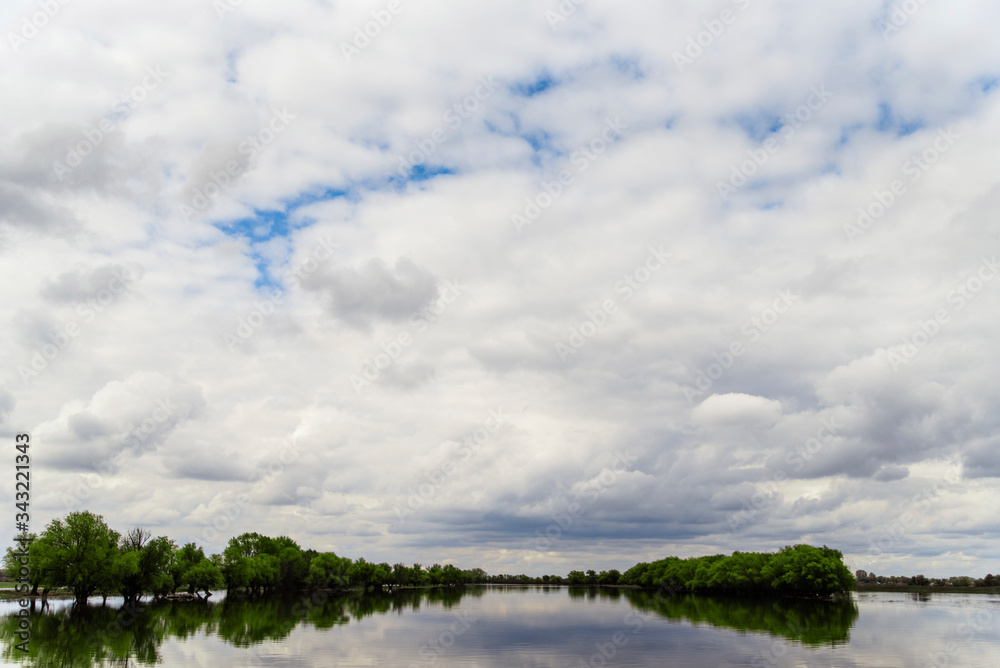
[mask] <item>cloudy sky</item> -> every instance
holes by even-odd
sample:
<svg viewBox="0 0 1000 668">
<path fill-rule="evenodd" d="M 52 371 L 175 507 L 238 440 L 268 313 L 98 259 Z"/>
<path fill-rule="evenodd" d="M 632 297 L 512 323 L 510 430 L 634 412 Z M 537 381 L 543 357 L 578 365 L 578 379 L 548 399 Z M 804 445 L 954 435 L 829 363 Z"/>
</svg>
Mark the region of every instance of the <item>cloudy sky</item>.
<svg viewBox="0 0 1000 668">
<path fill-rule="evenodd" d="M 829 6 L 783 0 L 491 2 L 188 0 L 169 3 L 23 1 L 3 3 L 0 71 L 0 261 L 5 283 L 0 304 L 0 435 L 9 445 L 7 495 L 13 501 L 14 434 L 31 434 L 32 530 L 77 509 L 92 509 L 121 531 L 135 524 L 215 552 L 241 531 L 290 535 L 305 546 L 371 560 L 442 563 L 537 575 L 579 568 L 626 568 L 637 561 L 809 543 L 840 548 L 853 569 L 934 576 L 1000 572 L 997 500 L 1000 489 L 1000 392 L 996 327 L 1000 303 L 997 144 L 1000 139 L 1000 5 L 982 0 L 932 4 L 847 0 Z M 1 539 L 14 535 L 13 502 Z"/>
</svg>

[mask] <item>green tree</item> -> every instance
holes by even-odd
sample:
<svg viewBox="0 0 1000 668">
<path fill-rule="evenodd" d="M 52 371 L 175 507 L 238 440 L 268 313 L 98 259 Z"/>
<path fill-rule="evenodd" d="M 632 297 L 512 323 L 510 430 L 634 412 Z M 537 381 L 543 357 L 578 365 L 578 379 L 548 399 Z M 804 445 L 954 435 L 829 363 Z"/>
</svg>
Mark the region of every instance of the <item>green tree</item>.
<svg viewBox="0 0 1000 668">
<path fill-rule="evenodd" d="M 169 571 L 172 578 L 173 593 L 178 588 L 184 585 L 189 585 L 188 593 L 195 593 L 193 588 L 188 581 L 186 576 L 190 569 L 202 561 L 207 560 L 202 548 L 192 542 L 186 544 L 176 551 L 174 559 L 170 564 Z"/>
<path fill-rule="evenodd" d="M 118 544 L 119 534 L 108 527 L 102 517 L 86 511 L 70 513 L 64 520 L 56 519 L 49 523 L 39 540 L 40 567 L 44 573 L 43 578 L 52 586 L 72 589 L 77 604 L 85 604 L 88 597 L 113 576 L 114 563 L 118 554 Z"/>
<path fill-rule="evenodd" d="M 361 558 L 353 563 L 349 571 L 350 584 L 355 585 L 361 585 L 366 591 L 371 585 L 375 570 L 375 565 L 368 562 Z"/>
<path fill-rule="evenodd" d="M 311 586 L 327 588 L 332 587 L 342 587 L 350 584 L 349 575 L 351 564 L 349 559 L 339 557 L 333 552 L 319 553 L 310 562 L 307 581 Z"/>
<path fill-rule="evenodd" d="M 597 578 L 597 583 L 601 585 L 617 585 L 621 578 L 621 574 L 617 569 L 612 569 L 609 571 L 601 571 Z"/>
<path fill-rule="evenodd" d="M 170 590 L 170 567 L 176 551 L 174 543 L 163 535 L 152 540 L 150 532 L 140 527 L 134 527 L 121 537 L 115 569 L 118 588 L 126 602 L 135 602 L 144 592 L 153 592 L 158 595 Z"/>
<path fill-rule="evenodd" d="M 372 572 L 371 583 L 374 589 L 380 589 L 385 585 L 390 584 L 392 576 L 391 568 L 386 562 L 375 566 Z"/>
<path fill-rule="evenodd" d="M 278 585 L 280 576 L 280 563 L 278 558 L 271 554 L 263 553 L 247 559 L 248 577 L 248 586 L 251 592 L 258 593 L 274 588 Z"/>
<path fill-rule="evenodd" d="M 13 546 L 7 548 L 3 561 L 3 572 L 12 580 L 22 585 L 21 567 L 27 564 L 28 570 L 26 582 L 32 587 L 30 593 L 33 597 L 37 592 L 38 587 L 42 582 L 42 574 L 39 564 L 39 560 L 31 558 L 31 550 L 38 537 L 34 532 L 17 537 Z M 23 552 L 28 552 L 28 557 L 24 559 Z"/>
<path fill-rule="evenodd" d="M 205 558 L 190 567 L 184 574 L 184 584 L 188 584 L 189 592 L 200 596 L 199 591 L 205 591 L 206 597 L 211 596 L 211 589 L 216 589 L 224 586 L 224 580 L 221 570 L 210 560 Z"/>
<path fill-rule="evenodd" d="M 276 548 L 274 540 L 253 532 L 231 538 L 223 554 L 223 573 L 226 587 L 232 590 L 241 589 L 256 591 L 273 586 L 277 581 L 280 574 L 280 565 L 276 556 Z"/>
<path fill-rule="evenodd" d="M 278 554 L 279 566 L 279 582 L 281 587 L 285 589 L 301 588 L 304 584 L 308 573 L 308 567 L 301 551 L 297 545 L 283 547 Z"/>
</svg>

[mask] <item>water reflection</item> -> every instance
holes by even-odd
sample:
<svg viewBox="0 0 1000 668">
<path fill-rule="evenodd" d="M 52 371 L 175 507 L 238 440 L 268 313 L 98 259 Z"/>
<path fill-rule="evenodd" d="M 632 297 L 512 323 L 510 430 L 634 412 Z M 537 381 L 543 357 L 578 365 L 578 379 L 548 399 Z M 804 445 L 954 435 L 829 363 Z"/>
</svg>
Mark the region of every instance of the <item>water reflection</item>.
<svg viewBox="0 0 1000 668">
<path fill-rule="evenodd" d="M 464 598 L 477 599 L 500 589 L 520 599 L 519 594 L 526 594 L 608 601 L 673 621 L 687 621 L 746 632 L 765 633 L 813 646 L 845 643 L 859 612 L 853 601 L 765 600 L 704 598 L 687 595 L 664 596 L 635 590 L 587 588 L 501 587 L 471 587 L 425 590 L 410 590 L 381 594 L 315 594 L 252 599 L 234 598 L 216 602 L 149 602 L 130 607 L 98 606 L 66 606 L 31 614 L 30 655 L 14 650 L 18 620 L 13 614 L 0 619 L 0 636 L 5 660 L 35 666 L 151 665 L 161 661 L 161 646 L 169 639 L 187 640 L 198 634 L 214 637 L 233 647 L 246 648 L 285 641 L 298 626 L 320 632 L 375 616 L 410 613 L 429 607 L 451 609 Z M 569 627 L 580 622 L 562 620 Z M 482 647 L 484 654 L 493 653 L 490 648 Z"/>
<path fill-rule="evenodd" d="M 762 632 L 811 646 L 847 644 L 850 637 L 850 630 L 859 616 L 857 605 L 849 598 L 833 600 L 789 599 L 785 598 L 763 599 L 703 597 L 686 594 L 660 594 L 625 589 L 624 594 L 635 609 L 654 613 L 672 620 L 682 620 L 745 632 Z"/>
<path fill-rule="evenodd" d="M 422 604 L 434 604 L 447 609 L 453 607 L 464 597 L 481 597 L 485 592 L 484 588 L 409 590 L 380 594 L 331 594 L 320 592 L 304 595 L 252 598 L 229 598 L 217 603 L 205 601 L 177 602 L 147 602 L 132 606 L 58 606 L 43 612 L 32 610 L 30 616 L 30 639 L 28 656 L 16 648 L 19 618 L 9 614 L 0 620 L 0 640 L 3 644 L 3 659 L 34 666 L 89 666 L 138 664 L 149 665 L 160 662 L 159 647 L 169 638 L 184 640 L 198 633 L 215 636 L 236 647 L 248 647 L 269 641 L 274 642 L 286 639 L 301 622 L 320 631 L 378 614 L 419 610 Z"/>
</svg>

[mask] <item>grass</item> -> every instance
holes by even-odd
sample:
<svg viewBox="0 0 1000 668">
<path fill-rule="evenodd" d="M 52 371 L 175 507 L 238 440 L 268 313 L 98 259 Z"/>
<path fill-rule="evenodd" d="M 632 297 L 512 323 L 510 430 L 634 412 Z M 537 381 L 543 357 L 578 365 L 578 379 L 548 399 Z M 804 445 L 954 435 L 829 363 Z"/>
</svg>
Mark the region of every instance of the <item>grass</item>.
<svg viewBox="0 0 1000 668">
<path fill-rule="evenodd" d="M 12 581 L 0 581 L 0 600 L 17 599 L 25 596 L 26 594 L 14 591 L 14 587 L 20 583 Z M 71 590 L 63 588 L 49 590 L 48 598 L 65 598 L 67 595 L 72 596 Z M 37 597 L 41 597 L 41 589 Z"/>
</svg>

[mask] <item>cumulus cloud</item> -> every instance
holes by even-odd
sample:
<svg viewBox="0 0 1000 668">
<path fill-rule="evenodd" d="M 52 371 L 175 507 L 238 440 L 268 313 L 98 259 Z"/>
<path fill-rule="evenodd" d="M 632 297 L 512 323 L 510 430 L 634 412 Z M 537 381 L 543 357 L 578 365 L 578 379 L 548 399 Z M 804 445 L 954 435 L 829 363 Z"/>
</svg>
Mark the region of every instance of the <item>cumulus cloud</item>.
<svg viewBox="0 0 1000 668">
<path fill-rule="evenodd" d="M 330 312 L 340 320 L 352 326 L 369 327 L 375 319 L 393 322 L 398 322 L 415 315 L 438 296 L 437 281 L 433 275 L 408 258 L 404 257 L 396 261 L 395 266 L 390 268 L 381 259 L 372 258 L 356 269 L 351 267 L 329 269 L 311 274 L 301 283 L 305 289 L 322 295 Z"/>
<path fill-rule="evenodd" d="M 101 266 L 90 268 L 80 268 L 62 273 L 44 281 L 40 294 L 43 298 L 58 303 L 78 303 L 95 300 L 101 297 L 107 298 L 103 293 L 108 293 L 113 296 L 121 293 L 142 277 L 142 268 L 132 268 L 114 264 L 106 264 Z"/>
<path fill-rule="evenodd" d="M 166 442 L 177 428 L 203 411 L 205 402 L 199 389 L 185 381 L 172 380 L 154 372 L 137 372 L 122 381 L 112 381 L 100 389 L 86 403 L 75 401 L 63 405 L 57 418 L 39 425 L 37 435 L 52 446 L 50 466 L 71 470 L 93 468 L 99 461 L 112 458 L 126 450 L 137 457 L 155 450 Z"/>
<path fill-rule="evenodd" d="M 995 330 L 1000 294 L 995 159 L 1000 98 L 995 4 L 977 0 L 962 10 L 928 2 L 898 30 L 883 36 L 884 6 L 853 0 L 825 9 L 799 3 L 752 3 L 696 58 L 684 50 L 714 15 L 697 2 L 619 4 L 592 0 L 554 26 L 531 0 L 486 5 L 448 0 L 432 13 L 413 4 L 348 61 L 341 48 L 370 17 L 370 7 L 303 2 L 243 3 L 220 19 L 207 4 L 118 5 L 92 0 L 85 11 L 66 8 L 20 48 L 3 51 L 0 84 L 34 101 L 0 109 L 0 264 L 4 277 L 0 429 L 29 433 L 47 455 L 32 462 L 42 483 L 33 504 L 39 523 L 66 512 L 62 495 L 111 458 L 116 471 L 88 493 L 87 505 L 117 523 L 156 523 L 158 531 L 219 551 L 228 536 L 206 537 L 205 530 L 244 491 L 253 501 L 225 529 L 290 535 L 310 546 L 378 560 L 452 561 L 506 572 L 559 572 L 582 566 L 623 568 L 638 560 L 815 542 L 835 545 L 858 562 L 905 508 L 919 507 L 921 522 L 893 543 L 890 564 L 981 564 L 998 547 L 983 529 L 999 482 Z M 576 502 L 584 510 L 541 551 L 534 541 Z M 67 174 L 55 168 L 74 150 L 81 159 Z"/>
<path fill-rule="evenodd" d="M 780 402 L 762 397 L 736 393 L 721 395 L 713 395 L 697 406 L 692 412 L 693 417 L 700 422 L 710 425 L 714 424 L 744 426 L 768 426 L 777 421 L 781 414 L 781 406 Z"/>
</svg>

